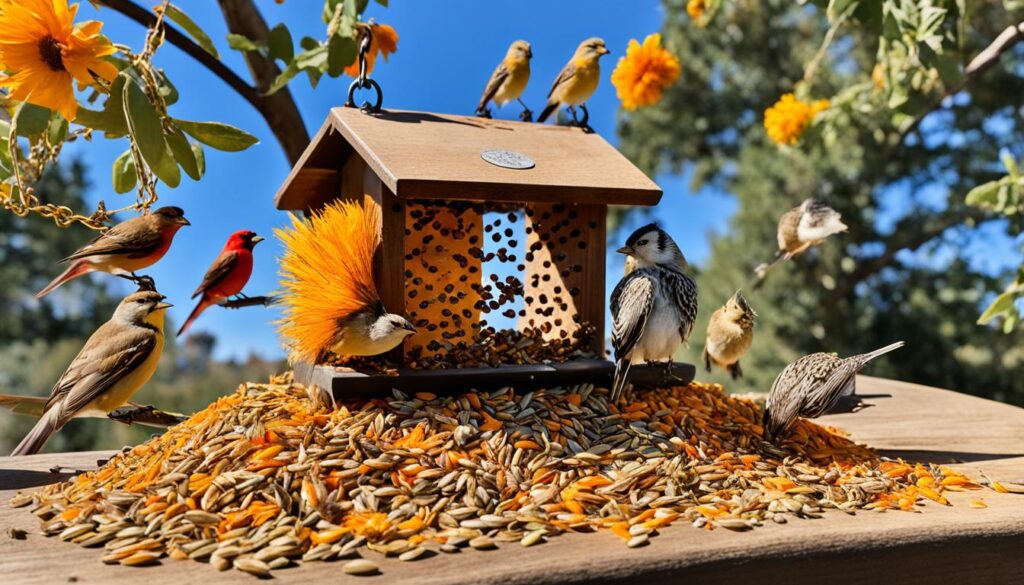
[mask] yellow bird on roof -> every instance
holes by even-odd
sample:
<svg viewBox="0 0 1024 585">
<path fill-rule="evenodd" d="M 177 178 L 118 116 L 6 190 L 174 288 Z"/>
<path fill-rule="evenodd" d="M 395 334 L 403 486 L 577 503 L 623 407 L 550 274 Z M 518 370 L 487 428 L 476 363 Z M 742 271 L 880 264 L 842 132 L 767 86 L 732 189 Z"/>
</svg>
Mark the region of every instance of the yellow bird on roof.
<svg viewBox="0 0 1024 585">
<path fill-rule="evenodd" d="M 491 113 L 487 105 L 493 101 L 499 108 L 513 100 L 518 100 L 524 109 L 520 117 L 525 121 L 532 121 L 532 113 L 520 98 L 528 83 L 530 75 L 530 61 L 533 55 L 530 44 L 523 40 L 517 40 L 511 44 L 504 59 L 494 71 L 487 84 L 476 109 L 476 114 L 481 117 L 491 118 Z"/>
<path fill-rule="evenodd" d="M 584 104 L 596 91 L 600 78 L 599 58 L 611 52 L 606 47 L 603 39 L 595 37 L 582 42 L 569 62 L 562 70 L 556 79 L 548 95 L 548 101 L 537 121 L 542 123 L 562 106 L 568 107 L 576 122 L 575 106 L 580 106 L 584 113 L 584 119 L 576 123 L 585 125 L 588 114 Z"/>
</svg>

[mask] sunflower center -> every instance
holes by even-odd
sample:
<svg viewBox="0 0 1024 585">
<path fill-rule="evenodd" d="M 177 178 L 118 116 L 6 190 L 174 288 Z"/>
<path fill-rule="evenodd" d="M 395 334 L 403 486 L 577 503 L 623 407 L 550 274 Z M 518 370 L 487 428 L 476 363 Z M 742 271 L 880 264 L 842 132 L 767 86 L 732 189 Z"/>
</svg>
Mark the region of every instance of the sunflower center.
<svg viewBox="0 0 1024 585">
<path fill-rule="evenodd" d="M 62 60 L 62 53 L 60 43 L 52 35 L 46 35 L 39 40 L 38 47 L 41 59 L 52 71 L 66 71 Z"/>
</svg>

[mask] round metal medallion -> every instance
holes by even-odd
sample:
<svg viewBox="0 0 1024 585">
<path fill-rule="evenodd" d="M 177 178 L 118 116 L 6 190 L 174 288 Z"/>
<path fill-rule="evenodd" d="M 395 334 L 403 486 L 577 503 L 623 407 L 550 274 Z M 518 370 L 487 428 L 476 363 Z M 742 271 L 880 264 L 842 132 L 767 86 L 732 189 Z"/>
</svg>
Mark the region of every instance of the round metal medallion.
<svg viewBox="0 0 1024 585">
<path fill-rule="evenodd" d="M 536 164 L 531 158 L 523 154 L 517 152 L 501 149 L 488 149 L 481 152 L 481 157 L 486 161 L 494 165 L 504 168 L 522 170 L 533 168 Z"/>
</svg>

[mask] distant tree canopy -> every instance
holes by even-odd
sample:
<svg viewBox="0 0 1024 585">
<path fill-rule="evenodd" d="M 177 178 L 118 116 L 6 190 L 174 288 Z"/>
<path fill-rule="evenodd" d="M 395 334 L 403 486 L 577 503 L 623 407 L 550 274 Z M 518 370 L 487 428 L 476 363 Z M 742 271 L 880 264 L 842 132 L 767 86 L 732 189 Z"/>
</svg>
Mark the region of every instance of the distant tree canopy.
<svg viewBox="0 0 1024 585">
<path fill-rule="evenodd" d="M 104 285 L 89 279 L 80 279 L 60 293 L 40 301 L 34 300 L 34 294 L 60 271 L 54 260 L 70 255 L 94 234 L 84 229 L 56 230 L 51 222 L 37 216 L 21 218 L 9 213 L 0 213 L 0 303 L 4 307 L 0 314 L 0 347 L 18 340 L 40 340 L 51 342 L 88 335 L 100 324 L 106 321 L 119 299 L 108 293 Z M 84 193 L 87 186 L 82 165 L 76 162 L 55 168 L 41 179 L 38 187 L 52 194 L 53 203 L 78 209 L 85 204 Z"/>
<path fill-rule="evenodd" d="M 702 314 L 705 318 L 738 288 L 750 288 L 753 267 L 774 254 L 776 221 L 782 212 L 810 196 L 822 197 L 842 213 L 851 230 L 772 272 L 763 288 L 747 296 L 760 315 L 754 345 L 743 365 L 750 386 L 765 391 L 784 363 L 811 351 L 862 352 L 902 338 L 908 345 L 870 373 L 941 386 L 1024 404 L 1022 333 L 1002 334 L 1003 318 L 978 326 L 977 318 L 1013 273 L 987 274 L 968 261 L 964 244 L 978 239 L 977 225 L 987 221 L 986 231 L 1017 235 L 1020 216 L 1002 220 L 964 202 L 969 191 L 1008 173 L 999 160 L 1024 156 L 1021 108 L 1024 103 L 1024 44 L 1008 43 L 984 69 L 969 75 L 970 63 L 1022 17 L 997 2 L 975 2 L 967 16 L 956 11 L 964 3 L 935 1 L 832 2 L 822 7 L 785 0 L 724 0 L 712 18 L 693 20 L 684 0 L 665 0 L 664 43 L 679 56 L 684 73 L 657 105 L 620 116 L 621 149 L 648 172 L 693 170 L 693 189 L 708 185 L 733 193 L 740 205 L 725 234 L 712 237 L 712 255 L 700 271 Z M 793 145 L 779 145 L 765 133 L 764 112 L 788 92 L 803 100 L 830 99 L 830 105 Z M 922 29 L 909 32 L 884 28 L 912 8 Z M 695 361 L 703 344 L 703 320 L 688 355 Z M 943 11 L 936 29 L 926 31 L 933 10 Z M 861 20 L 864 10 L 880 16 L 879 21 Z M 673 225 L 684 226 L 685 218 L 673 218 Z"/>
</svg>

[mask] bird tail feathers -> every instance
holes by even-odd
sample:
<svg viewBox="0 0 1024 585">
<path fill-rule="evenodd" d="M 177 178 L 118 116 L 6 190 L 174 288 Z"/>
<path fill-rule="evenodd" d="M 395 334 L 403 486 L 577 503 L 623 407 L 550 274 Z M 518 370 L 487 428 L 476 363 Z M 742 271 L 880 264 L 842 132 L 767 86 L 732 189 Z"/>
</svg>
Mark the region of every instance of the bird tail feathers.
<svg viewBox="0 0 1024 585">
<path fill-rule="evenodd" d="M 199 316 L 204 311 L 211 305 L 215 304 L 204 295 L 203 297 L 190 314 L 175 336 L 179 337 L 186 331 Z"/>
<path fill-rule="evenodd" d="M 630 367 L 630 362 L 627 358 L 617 361 L 611 391 L 611 401 L 614 403 L 618 401 L 622 394 L 625 387 L 628 382 L 628 374 Z"/>
<path fill-rule="evenodd" d="M 861 362 L 865 364 L 870 361 L 884 354 L 904 346 L 906 344 L 902 341 L 899 341 L 886 346 L 860 356 Z"/>
<path fill-rule="evenodd" d="M 19 456 L 36 454 L 42 449 L 49 437 L 63 426 L 60 422 L 58 412 L 60 407 L 55 407 L 46 412 L 12 452 L 10 456 Z"/>
<path fill-rule="evenodd" d="M 542 111 L 537 119 L 537 123 L 542 123 L 546 121 L 558 108 L 560 104 L 556 101 L 552 100 L 547 103 L 545 107 Z"/>
<path fill-rule="evenodd" d="M 94 270 L 93 266 L 89 262 L 82 260 L 77 260 L 70 265 L 67 269 L 36 294 L 36 299 L 41 299 L 66 282 L 73 280 Z"/>
</svg>

